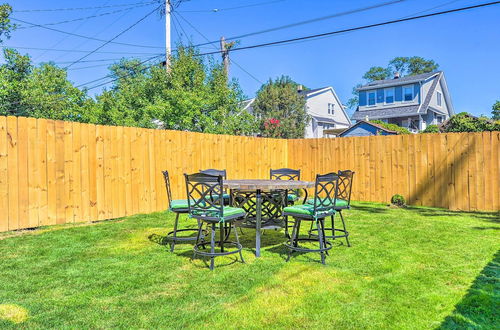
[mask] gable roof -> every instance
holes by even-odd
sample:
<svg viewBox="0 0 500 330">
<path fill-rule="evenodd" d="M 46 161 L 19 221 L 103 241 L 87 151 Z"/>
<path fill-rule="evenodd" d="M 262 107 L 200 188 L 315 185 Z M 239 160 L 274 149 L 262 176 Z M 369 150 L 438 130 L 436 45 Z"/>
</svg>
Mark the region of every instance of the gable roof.
<svg viewBox="0 0 500 330">
<path fill-rule="evenodd" d="M 442 73 L 440 70 L 436 72 L 426 73 L 417 75 L 407 76 L 396 79 L 392 79 L 378 80 L 374 81 L 362 86 L 357 89 L 359 91 L 369 90 L 379 88 L 385 87 L 396 86 L 420 82 Z"/>
<path fill-rule="evenodd" d="M 331 88 L 330 86 L 327 86 L 323 87 L 309 90 L 305 90 L 298 92 L 301 94 L 306 95 L 304 96 L 309 96 L 318 92 Z"/>
<path fill-rule="evenodd" d="M 390 108 L 374 109 L 362 111 L 356 110 L 353 115 L 351 119 L 364 121 L 368 115 L 368 119 L 375 119 L 388 118 L 410 116 L 419 114 L 418 110 L 420 105 L 407 105 L 409 106 L 392 107 Z"/>
<path fill-rule="evenodd" d="M 304 91 L 299 92 L 300 94 L 305 96 L 307 98 L 313 97 L 317 95 L 327 91 L 331 91 L 331 92 L 339 105 L 349 125 L 353 124 L 352 123 L 351 119 L 347 113 L 343 104 L 333 88 L 333 87 L 329 86 L 325 86 L 327 87 L 318 88 L 310 90 Z M 319 117 L 315 114 L 312 114 L 312 116 L 317 117 Z"/>
<path fill-rule="evenodd" d="M 374 127 L 378 129 L 386 132 L 392 134 L 398 134 L 398 132 L 384 128 L 383 126 L 367 121 L 363 120 L 359 120 L 357 123 L 341 132 L 338 136 L 342 136 L 355 128 L 363 124 L 365 124 Z"/>
</svg>

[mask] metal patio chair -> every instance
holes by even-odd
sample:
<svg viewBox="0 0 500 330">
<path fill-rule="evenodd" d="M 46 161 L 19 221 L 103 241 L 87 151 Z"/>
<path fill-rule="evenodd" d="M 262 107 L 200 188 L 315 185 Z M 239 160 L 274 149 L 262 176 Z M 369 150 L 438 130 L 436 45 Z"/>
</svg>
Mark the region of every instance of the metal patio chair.
<svg viewBox="0 0 500 330">
<path fill-rule="evenodd" d="M 321 256 L 321 262 L 325 265 L 325 256 L 328 250 L 332 249 L 332 244 L 325 238 L 324 229 L 325 231 L 324 220 L 327 216 L 332 216 L 335 212 L 336 199 L 338 190 L 338 176 L 334 173 L 322 175 L 317 175 L 315 182 L 315 191 L 313 200 L 313 204 L 306 204 L 289 206 L 284 209 L 285 216 L 293 217 L 295 221 L 291 237 L 285 245 L 288 249 L 288 253 L 287 262 L 291 257 L 292 252 L 319 252 Z M 300 227 L 302 221 L 310 221 L 315 224 L 318 235 L 315 237 L 300 238 Z M 319 244 L 319 249 L 307 248 L 299 246 L 300 241 L 317 241 Z"/>
<path fill-rule="evenodd" d="M 342 224 L 342 229 L 338 228 L 335 228 L 335 217 L 333 214 L 331 217 L 331 228 L 325 228 L 326 232 L 330 231 L 332 235 L 327 235 L 326 238 L 336 239 L 345 237 L 348 248 L 351 246 L 349 240 L 349 233 L 346 228 L 345 221 L 341 210 L 350 209 L 350 205 L 352 188 L 353 177 L 355 172 L 348 170 L 344 171 L 339 171 L 337 175 L 339 176 L 338 185 L 338 193 L 335 207 L 335 211 L 339 214 Z M 312 225 L 310 231 L 310 236 L 316 236 L 317 229 L 312 228 Z M 315 200 L 310 199 L 306 202 L 309 204 L 313 204 Z"/>
<path fill-rule="evenodd" d="M 279 169 L 271 169 L 270 172 L 270 179 L 273 180 L 296 180 L 300 181 L 300 170 L 296 170 L 287 168 L 283 168 Z M 299 191 L 297 190 L 295 191 L 289 191 L 288 194 L 287 198 L 287 202 L 289 205 L 293 205 L 299 198 Z"/>
<path fill-rule="evenodd" d="M 173 200 L 171 190 L 170 179 L 168 171 L 164 170 L 162 173 L 164 178 L 167 194 L 168 205 L 168 209 L 176 214 L 174 225 L 174 229 L 167 234 L 166 238 L 169 243 L 170 241 L 170 251 L 173 252 L 177 242 L 187 242 L 196 240 L 196 236 L 188 236 L 180 237 L 176 235 L 180 232 L 184 233 L 188 232 L 192 232 L 197 233 L 198 229 L 194 228 L 178 229 L 178 225 L 179 219 L 180 214 L 188 214 L 189 210 L 188 205 L 188 200 L 186 199 Z M 200 223 L 198 222 L 198 228 Z"/>
<path fill-rule="evenodd" d="M 203 232 L 202 224 L 199 225 L 197 239 L 194 248 L 193 258 L 197 255 L 210 257 L 210 270 L 214 270 L 214 261 L 215 257 L 239 253 L 242 262 L 244 263 L 242 252 L 242 245 L 240 244 L 238 234 L 234 223 L 238 220 L 243 219 L 246 215 L 244 210 L 240 208 L 225 206 L 221 202 L 223 199 L 223 177 L 220 175 L 216 176 L 202 173 L 190 174 L 192 175 L 185 174 L 189 213 L 190 217 L 195 218 L 209 226 L 211 232 L 210 237 L 210 252 L 202 251 L 209 242 L 204 241 L 200 242 L 200 239 Z M 235 242 L 228 241 L 229 229 L 233 229 L 236 240 Z M 237 249 L 230 251 L 226 250 L 225 245 L 233 246 Z M 218 224 L 220 235 L 218 240 L 215 239 Z M 220 252 L 214 251 L 217 244 L 220 248 Z"/>
<path fill-rule="evenodd" d="M 206 169 L 204 170 L 200 170 L 200 173 L 202 173 L 217 176 L 222 176 L 223 180 L 226 180 L 227 178 L 227 174 L 226 169 L 221 170 L 215 169 Z M 223 194 L 224 205 L 230 205 L 230 194 L 225 190 L 224 189 Z"/>
</svg>

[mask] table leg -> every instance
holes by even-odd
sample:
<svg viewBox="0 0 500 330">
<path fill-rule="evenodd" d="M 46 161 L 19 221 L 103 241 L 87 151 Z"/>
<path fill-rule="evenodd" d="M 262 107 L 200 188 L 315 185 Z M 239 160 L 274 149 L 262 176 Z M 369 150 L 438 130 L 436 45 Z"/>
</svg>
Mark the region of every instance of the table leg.
<svg viewBox="0 0 500 330">
<path fill-rule="evenodd" d="M 262 198 L 261 191 L 259 188 L 256 192 L 256 257 L 260 257 L 261 233 L 262 210 Z"/>
</svg>

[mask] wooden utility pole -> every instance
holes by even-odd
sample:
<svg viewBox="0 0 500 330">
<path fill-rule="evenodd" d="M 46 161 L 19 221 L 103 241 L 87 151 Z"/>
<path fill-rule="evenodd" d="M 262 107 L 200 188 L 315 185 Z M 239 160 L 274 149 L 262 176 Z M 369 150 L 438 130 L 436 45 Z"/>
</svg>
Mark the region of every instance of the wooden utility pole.
<svg viewBox="0 0 500 330">
<path fill-rule="evenodd" d="M 165 65 L 167 71 L 168 71 L 170 66 L 171 46 L 171 21 L 170 23 L 171 17 L 171 0 L 165 0 L 165 15 L 166 19 L 165 24 L 166 29 L 165 48 L 166 52 L 165 53 L 166 64 Z"/>
<path fill-rule="evenodd" d="M 229 80 L 229 69 L 230 63 L 229 54 L 229 50 L 232 46 L 232 43 L 226 43 L 225 39 L 226 38 L 222 37 L 220 39 L 220 45 L 222 58 L 225 72 Z"/>
</svg>

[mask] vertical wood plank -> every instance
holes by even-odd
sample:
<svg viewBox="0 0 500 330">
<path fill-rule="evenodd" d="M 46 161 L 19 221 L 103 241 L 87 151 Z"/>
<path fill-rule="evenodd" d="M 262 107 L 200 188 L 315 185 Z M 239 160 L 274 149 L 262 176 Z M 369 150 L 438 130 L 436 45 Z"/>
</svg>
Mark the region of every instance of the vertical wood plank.
<svg viewBox="0 0 500 330">
<path fill-rule="evenodd" d="M 18 123 L 16 117 L 7 117 L 7 138 L 8 168 L 7 172 L 8 176 L 8 199 L 9 207 L 8 211 L 9 215 L 9 221 L 8 230 L 14 230 L 19 229 L 19 191 L 18 148 Z"/>
<path fill-rule="evenodd" d="M 48 218 L 48 186 L 47 175 L 48 171 L 47 154 L 47 127 L 48 121 L 44 119 L 38 119 L 37 128 L 37 161 L 39 168 L 39 175 L 37 191 L 38 191 L 38 206 L 39 226 L 47 225 L 51 225 Z"/>
<path fill-rule="evenodd" d="M 130 127 L 125 127 L 123 131 L 123 151 L 124 171 L 124 175 L 125 187 L 124 185 L 125 193 L 125 209 L 126 215 L 132 215 L 133 214 L 132 196 L 135 192 L 132 191 L 132 185 L 131 152 L 131 131 L 132 131 Z"/>
<path fill-rule="evenodd" d="M 116 144 L 117 148 L 116 155 L 116 159 L 117 165 L 116 172 L 118 175 L 117 181 L 118 193 L 118 212 L 117 217 L 122 217 L 126 215 L 125 198 L 125 176 L 124 153 L 124 127 L 116 127 Z"/>
<path fill-rule="evenodd" d="M 29 203 L 28 210 L 29 221 L 28 227 L 35 228 L 39 226 L 38 210 L 39 204 L 38 194 L 39 180 L 39 165 L 37 148 L 39 147 L 37 144 L 37 120 L 34 118 L 27 118 L 28 128 L 28 154 L 27 152 L 28 164 L 27 170 L 28 176 L 28 199 Z"/>
<path fill-rule="evenodd" d="M 65 178 L 65 136 L 64 121 L 55 121 L 55 152 L 56 156 L 55 160 L 56 180 L 56 224 L 64 224 L 66 221 L 66 211 Z"/>
<path fill-rule="evenodd" d="M 73 122 L 72 125 L 72 132 L 73 138 L 72 147 L 73 153 L 72 157 L 73 162 L 72 171 L 72 176 L 73 184 L 72 189 L 73 211 L 73 222 L 82 222 L 82 209 L 81 204 L 82 204 L 81 181 L 81 140 L 81 123 Z"/>
<path fill-rule="evenodd" d="M 107 218 L 107 212 L 105 194 L 105 177 L 104 173 L 105 169 L 104 151 L 105 137 L 105 126 L 97 125 L 96 128 L 96 164 L 97 162 L 96 171 L 96 190 L 97 212 L 97 220 L 103 220 Z"/>
<path fill-rule="evenodd" d="M 0 115 L 0 232 L 9 231 L 9 205 L 8 203 L 9 199 L 8 190 L 9 192 L 8 175 L 8 156 L 7 149 L 8 151 L 7 128 L 7 118 Z"/>
<path fill-rule="evenodd" d="M 98 167 L 96 147 L 97 143 L 96 126 L 88 124 L 88 130 L 89 128 L 88 137 L 88 154 L 89 162 L 88 160 L 89 176 L 89 213 L 90 221 L 98 221 L 97 194 L 97 173 L 99 166 Z"/>
<path fill-rule="evenodd" d="M 29 193 L 28 170 L 28 145 L 29 123 L 28 118 L 20 117 L 18 119 L 18 161 L 19 179 L 18 183 L 19 195 L 19 228 L 21 229 L 30 228 L 29 209 Z"/>
<path fill-rule="evenodd" d="M 89 171 L 89 124 L 81 124 L 80 129 L 80 142 L 81 146 L 80 151 L 80 164 L 81 171 L 80 175 L 81 179 L 81 214 L 80 221 L 84 221 L 87 222 L 91 220 L 90 215 L 90 199 L 89 186 L 90 182 Z"/>
<path fill-rule="evenodd" d="M 74 184 L 73 161 L 73 139 L 72 122 L 64 122 L 64 183 L 65 205 L 65 223 L 72 223 L 74 220 L 74 214 L 73 212 L 74 202 L 73 198 L 74 194 Z"/>
<path fill-rule="evenodd" d="M 113 178 L 113 163 L 112 136 L 112 127 L 105 126 L 103 127 L 104 149 L 103 155 L 104 163 L 104 203 L 105 219 L 113 219 L 113 195 L 114 191 Z"/>
<path fill-rule="evenodd" d="M 57 180 L 56 161 L 57 157 L 56 142 L 56 122 L 50 119 L 47 123 L 47 192 L 47 225 L 53 225 L 57 223 Z"/>
</svg>

